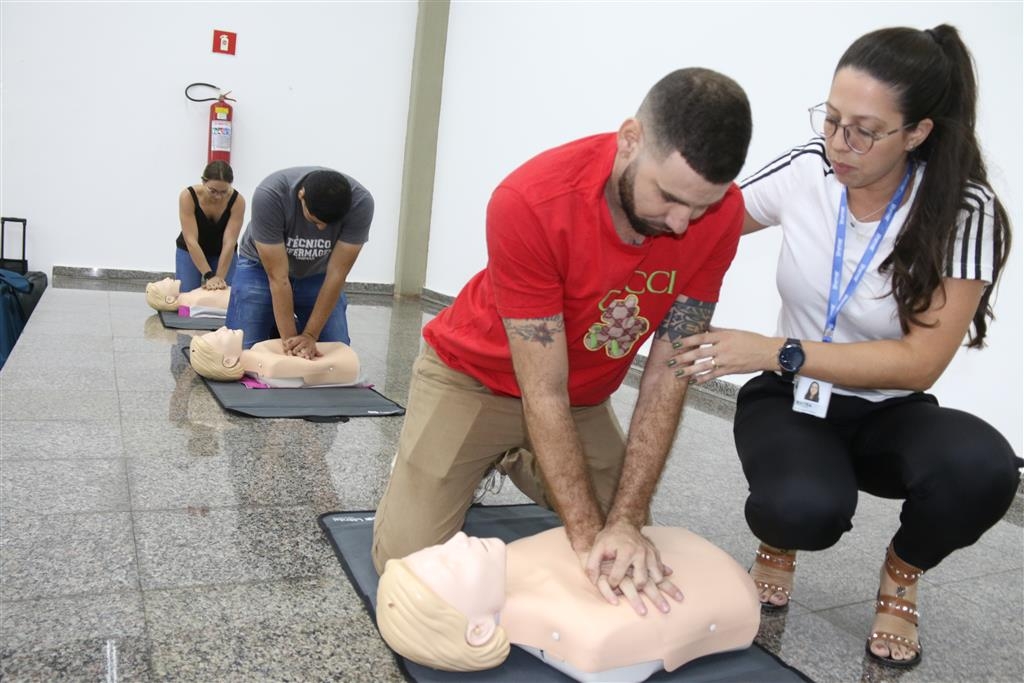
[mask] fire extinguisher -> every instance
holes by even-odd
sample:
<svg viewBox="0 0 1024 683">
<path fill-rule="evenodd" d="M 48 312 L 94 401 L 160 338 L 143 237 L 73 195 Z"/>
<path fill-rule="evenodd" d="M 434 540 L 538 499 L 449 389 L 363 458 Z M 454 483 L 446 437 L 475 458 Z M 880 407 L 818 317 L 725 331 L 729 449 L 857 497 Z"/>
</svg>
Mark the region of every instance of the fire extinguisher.
<svg viewBox="0 0 1024 683">
<path fill-rule="evenodd" d="M 185 92 L 187 99 L 196 102 L 212 102 L 209 113 L 207 150 L 208 154 L 207 163 L 218 160 L 230 163 L 230 159 L 233 119 L 233 107 L 229 102 L 237 101 L 227 96 L 231 91 L 221 92 L 217 86 L 206 83 L 193 83 L 186 87 Z M 208 87 L 218 91 L 218 97 L 198 99 L 191 96 L 188 90 L 197 86 Z"/>
</svg>

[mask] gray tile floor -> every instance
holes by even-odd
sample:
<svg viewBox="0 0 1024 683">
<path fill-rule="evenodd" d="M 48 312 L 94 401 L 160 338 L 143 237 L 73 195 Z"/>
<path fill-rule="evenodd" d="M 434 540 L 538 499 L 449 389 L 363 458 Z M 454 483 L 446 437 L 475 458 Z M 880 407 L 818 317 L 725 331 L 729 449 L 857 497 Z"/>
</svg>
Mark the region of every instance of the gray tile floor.
<svg viewBox="0 0 1024 683">
<path fill-rule="evenodd" d="M 402 680 L 315 522 L 326 511 L 374 507 L 382 491 L 402 418 L 358 419 L 342 424 L 257 420 L 225 415 L 175 349 L 188 335 L 164 329 L 138 292 L 50 288 L 0 375 L 0 674 L 5 681 L 98 680 L 116 681 Z M 1019 506 L 974 546 L 957 553 L 922 579 L 924 662 L 902 676 L 867 664 L 863 651 L 882 554 L 897 522 L 898 504 L 864 495 L 852 532 L 829 551 L 801 554 L 794 604 L 786 615 L 765 618 L 757 641 L 817 681 L 1020 681 L 1024 675 L 1024 549 Z M 729 419 L 704 411 L 696 396 L 686 410 L 676 445 L 653 507 L 657 523 L 689 526 L 749 565 L 755 544 L 741 513 L 746 487 L 734 450 Z M 383 393 L 403 403 L 422 325 L 432 315 L 417 302 L 396 302 L 389 298 L 353 297 L 349 324 L 368 379 Z M 637 391 L 627 385 L 614 396 L 615 411 L 626 422 Z M 486 503 L 522 502 L 522 496 L 508 483 Z"/>
</svg>

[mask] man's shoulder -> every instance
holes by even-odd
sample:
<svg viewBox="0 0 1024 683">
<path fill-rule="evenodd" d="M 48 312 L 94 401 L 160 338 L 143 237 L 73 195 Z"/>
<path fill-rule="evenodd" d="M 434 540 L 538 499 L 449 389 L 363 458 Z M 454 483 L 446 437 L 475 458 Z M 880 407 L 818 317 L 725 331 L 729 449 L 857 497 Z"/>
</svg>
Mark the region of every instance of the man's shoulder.
<svg viewBox="0 0 1024 683">
<path fill-rule="evenodd" d="M 610 173 L 614 157 L 615 133 L 603 133 L 579 139 L 542 151 L 519 166 L 500 183 L 499 188 L 513 190 L 521 195 L 531 204 L 542 203 L 569 193 L 578 192 L 590 193 L 596 188 L 602 188 Z"/>
<path fill-rule="evenodd" d="M 266 176 L 258 185 L 254 194 L 266 193 L 277 195 L 286 194 L 289 190 L 297 185 L 308 173 L 317 169 L 317 167 L 291 167 L 272 172 Z"/>
</svg>

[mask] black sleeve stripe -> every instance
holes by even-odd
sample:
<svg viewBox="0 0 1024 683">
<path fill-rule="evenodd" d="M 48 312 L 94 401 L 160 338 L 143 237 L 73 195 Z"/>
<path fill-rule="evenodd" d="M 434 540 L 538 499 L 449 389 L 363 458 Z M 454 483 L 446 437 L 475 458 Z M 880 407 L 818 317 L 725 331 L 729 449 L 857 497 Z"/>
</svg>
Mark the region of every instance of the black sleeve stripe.
<svg viewBox="0 0 1024 683">
<path fill-rule="evenodd" d="M 992 200 L 995 196 L 993 191 L 989 187 L 973 182 L 969 181 L 966 186 L 968 192 L 973 191 L 981 195 L 984 199 L 985 203 Z"/>
<path fill-rule="evenodd" d="M 823 162 L 823 174 L 827 176 L 833 172 L 825 154 L 823 139 L 817 138 L 806 144 L 795 148 L 771 161 L 756 172 L 740 182 L 739 186 L 741 190 L 750 185 L 788 167 L 795 159 L 806 154 L 813 154 L 819 156 Z"/>
<path fill-rule="evenodd" d="M 959 272 L 961 277 L 968 277 L 969 236 L 972 228 L 974 217 L 973 213 L 969 213 L 966 218 L 964 226 L 960 257 L 960 270 Z M 951 268 L 950 275 L 955 275 Z"/>
<path fill-rule="evenodd" d="M 987 237 L 986 215 L 984 209 L 984 204 L 982 204 L 977 213 L 977 229 L 974 247 L 974 257 L 973 261 L 974 269 L 974 277 L 970 279 L 982 279 L 982 259 L 984 243 Z"/>
<path fill-rule="evenodd" d="M 986 221 L 985 206 L 993 196 L 991 189 L 975 183 L 968 183 L 964 196 L 964 223 L 959 235 L 961 246 L 959 257 L 959 276 L 965 279 L 982 279 L 982 258 L 984 251 L 986 232 Z M 955 276 L 954 261 L 957 255 L 952 253 L 947 258 L 946 276 Z M 971 251 L 972 234 L 974 239 L 973 255 Z"/>
</svg>

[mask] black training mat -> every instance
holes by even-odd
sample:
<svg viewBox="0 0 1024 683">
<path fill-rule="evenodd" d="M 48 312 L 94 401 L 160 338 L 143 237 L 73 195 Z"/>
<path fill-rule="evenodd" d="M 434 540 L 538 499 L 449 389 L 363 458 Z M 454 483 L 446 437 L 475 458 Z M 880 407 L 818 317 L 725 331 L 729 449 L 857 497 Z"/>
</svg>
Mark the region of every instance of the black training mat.
<svg viewBox="0 0 1024 683">
<path fill-rule="evenodd" d="M 399 416 L 406 412 L 402 406 L 369 387 L 336 387 L 251 389 L 244 386 L 238 381 L 218 381 L 201 378 L 224 410 L 247 416 L 266 418 L 303 418 L 315 421 L 338 421 L 353 417 Z M 181 347 L 183 353 L 188 359 L 189 347 Z"/>
<path fill-rule="evenodd" d="M 159 311 L 158 315 L 164 327 L 171 329 L 203 330 L 214 331 L 225 325 L 226 317 L 183 317 L 172 311 Z"/>
<path fill-rule="evenodd" d="M 695 660 L 672 672 L 660 671 L 646 680 L 654 682 L 724 683 L 763 683 L 811 681 L 798 671 L 754 644 L 745 650 L 716 654 Z M 371 548 L 374 511 L 329 512 L 320 516 L 319 524 L 329 538 L 346 573 L 370 614 L 374 616 L 378 577 L 372 563 Z M 572 682 L 570 678 L 519 648 L 513 646 L 509 657 L 498 669 L 465 673 L 440 671 L 425 667 L 395 655 L 400 667 L 407 678 L 418 683 L 471 683 Z M 507 542 L 560 525 L 557 516 L 535 505 L 474 506 L 469 509 L 464 527 L 466 534 L 483 537 L 497 537 Z"/>
</svg>

